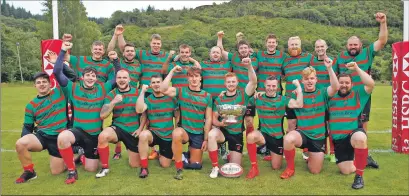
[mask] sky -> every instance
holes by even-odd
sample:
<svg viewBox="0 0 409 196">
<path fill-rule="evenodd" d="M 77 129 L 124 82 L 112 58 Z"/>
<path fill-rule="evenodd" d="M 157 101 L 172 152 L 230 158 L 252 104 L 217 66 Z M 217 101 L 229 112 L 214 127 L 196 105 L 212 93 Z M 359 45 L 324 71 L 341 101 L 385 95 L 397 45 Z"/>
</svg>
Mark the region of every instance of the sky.
<svg viewBox="0 0 409 196">
<path fill-rule="evenodd" d="M 85 7 L 89 17 L 110 17 L 112 13 L 118 10 L 125 11 L 131 11 L 135 8 L 142 9 L 142 8 L 146 9 L 150 5 L 155 7 L 155 9 L 168 10 L 172 7 L 175 9 L 183 9 L 184 5 L 187 8 L 194 8 L 203 5 L 210 5 L 214 3 L 218 4 L 229 1 L 159 1 L 155 0 L 153 1 L 82 1 Z M 33 14 L 42 14 L 43 7 L 41 3 L 43 1 L 34 1 L 6 0 L 6 2 L 17 7 L 22 7 Z"/>
</svg>

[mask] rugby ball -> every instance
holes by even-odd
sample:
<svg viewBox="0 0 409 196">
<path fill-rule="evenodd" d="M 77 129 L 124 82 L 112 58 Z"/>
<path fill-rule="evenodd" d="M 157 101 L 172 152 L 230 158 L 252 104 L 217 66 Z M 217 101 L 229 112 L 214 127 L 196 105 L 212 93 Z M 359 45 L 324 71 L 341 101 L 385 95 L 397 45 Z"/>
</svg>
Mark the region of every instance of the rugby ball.
<svg viewBox="0 0 409 196">
<path fill-rule="evenodd" d="M 234 163 L 226 163 L 220 168 L 219 172 L 222 176 L 232 178 L 240 177 L 243 173 L 243 169 L 240 164 Z"/>
</svg>

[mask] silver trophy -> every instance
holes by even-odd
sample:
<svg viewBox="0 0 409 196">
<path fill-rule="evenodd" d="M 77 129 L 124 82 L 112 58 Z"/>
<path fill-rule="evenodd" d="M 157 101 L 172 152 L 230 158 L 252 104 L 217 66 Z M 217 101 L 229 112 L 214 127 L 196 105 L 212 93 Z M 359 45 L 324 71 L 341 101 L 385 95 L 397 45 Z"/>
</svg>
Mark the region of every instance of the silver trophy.
<svg viewBox="0 0 409 196">
<path fill-rule="evenodd" d="M 237 117 L 240 116 L 244 115 L 246 111 L 246 106 L 240 105 L 236 105 L 225 104 L 221 105 L 217 105 L 217 109 L 219 114 L 221 115 L 225 115 L 226 122 L 231 123 L 237 123 Z"/>
</svg>

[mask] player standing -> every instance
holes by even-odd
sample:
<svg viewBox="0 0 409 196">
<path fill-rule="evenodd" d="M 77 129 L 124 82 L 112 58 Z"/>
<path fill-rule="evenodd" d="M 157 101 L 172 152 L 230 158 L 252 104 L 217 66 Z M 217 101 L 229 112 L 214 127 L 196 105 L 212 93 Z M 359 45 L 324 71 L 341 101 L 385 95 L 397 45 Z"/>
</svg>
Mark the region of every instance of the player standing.
<svg viewBox="0 0 409 196">
<path fill-rule="evenodd" d="M 280 178 L 287 179 L 294 175 L 295 171 L 294 161 L 295 153 L 295 147 L 300 148 L 308 148 L 309 159 L 308 160 L 308 167 L 311 173 L 316 174 L 320 172 L 323 166 L 324 154 L 324 147 L 326 130 L 325 121 L 325 115 L 328 101 L 328 97 L 333 97 L 340 87 L 334 71 L 332 68 L 332 62 L 329 58 L 325 58 L 325 65 L 329 74 L 331 86 L 321 89 L 317 89 L 316 86 L 317 78 L 315 69 L 311 67 L 305 68 L 302 72 L 302 83 L 304 84 L 303 95 L 303 101 L 304 103 L 302 108 L 294 109 L 297 116 L 297 123 L 298 129 L 295 131 L 290 131 L 284 137 L 284 153 L 287 163 L 287 167 L 281 175 Z"/>
<path fill-rule="evenodd" d="M 175 66 L 169 73 L 161 85 L 161 92 L 165 95 L 172 97 L 177 97 L 180 110 L 180 126 L 175 129 L 172 134 L 172 149 L 175 161 L 175 165 L 177 170 L 176 174 L 174 178 L 179 180 L 183 179 L 183 165 L 182 158 L 183 144 L 189 142 L 190 162 L 189 168 L 202 169 L 202 153 L 207 150 L 208 132 L 210 131 L 212 120 L 212 102 L 211 95 L 200 88 L 201 82 L 201 69 L 194 66 L 188 68 L 187 73 L 189 86 L 181 88 L 169 87 L 169 84 L 175 72 L 181 72 L 182 68 L 179 66 Z"/>
<path fill-rule="evenodd" d="M 243 124 L 243 116 L 237 116 L 237 123 L 228 123 L 218 114 L 217 106 L 225 104 L 247 106 L 250 97 L 254 95 L 257 84 L 257 76 L 251 64 L 251 58 L 243 58 L 242 61 L 247 66 L 249 82 L 244 91 L 238 88 L 238 76 L 234 73 L 230 72 L 225 75 L 225 82 L 226 92 L 221 96 L 216 98 L 213 105 L 213 116 L 212 123 L 214 126 L 209 133 L 208 140 L 208 146 L 209 156 L 213 167 L 209 176 L 212 178 L 217 178 L 219 172 L 218 161 L 218 144 L 228 141 L 228 149 L 230 153 L 230 157 L 229 162 L 236 163 L 241 165 L 243 146 L 243 133 L 244 129 Z"/>
<path fill-rule="evenodd" d="M 361 40 L 356 36 L 352 36 L 348 39 L 346 48 L 347 50 L 340 53 L 334 62 L 334 66 L 336 67 L 339 74 L 344 73 L 350 73 L 347 68 L 345 64 L 352 62 L 356 62 L 362 70 L 370 74 L 371 69 L 374 58 L 377 52 L 381 50 L 386 45 L 388 37 L 388 32 L 387 28 L 386 15 L 380 12 L 375 14 L 376 21 L 380 23 L 380 30 L 378 40 L 371 44 L 367 47 L 363 48 Z M 363 110 L 360 116 L 360 125 L 367 133 L 368 129 L 367 125 L 369 121 L 370 110 L 371 104 L 371 97 L 370 97 Z M 362 81 L 355 71 L 351 74 L 354 89 L 358 88 L 363 85 Z M 379 168 L 379 165 L 373 159 L 369 154 L 368 159 L 368 166 L 375 168 Z"/>
<path fill-rule="evenodd" d="M 160 86 L 162 82 L 162 76 L 155 75 L 151 77 L 151 86 L 143 85 L 136 104 L 136 109 L 138 113 L 147 113 L 148 120 L 150 121 L 149 127 L 145 130 L 143 130 L 139 136 L 139 142 L 138 146 L 141 159 L 141 168 L 139 176 L 141 178 L 145 178 L 149 175 L 148 166 L 148 154 L 149 146 L 159 145 L 159 162 L 161 166 L 165 168 L 169 167 L 172 162 L 173 153 L 172 150 L 172 132 L 175 128 L 173 120 L 174 114 L 178 106 L 176 98 L 164 95 L 160 90 Z M 145 93 L 149 87 L 153 88 L 153 94 L 145 98 Z"/>
<path fill-rule="evenodd" d="M 24 172 L 14 183 L 24 183 L 30 180 L 37 178 L 36 172 L 34 170 L 34 166 L 30 152 L 39 152 L 46 149 L 50 156 L 50 164 L 51 174 L 61 174 L 65 169 L 64 162 L 58 150 L 57 143 L 57 138 L 59 133 L 67 128 L 66 100 L 62 91 L 59 86 L 51 90 L 51 85 L 49 75 L 44 72 L 39 72 L 34 75 L 34 82 L 37 93 L 37 97 L 35 98 L 26 105 L 23 130 L 22 132 L 26 134 L 16 141 L 16 150 Z M 34 124 L 38 125 L 36 126 L 37 132 L 33 134 L 34 128 Z"/>
<path fill-rule="evenodd" d="M 71 145 L 75 143 L 82 147 L 84 150 L 85 160 L 84 169 L 87 171 L 96 171 L 98 167 L 98 156 L 96 153 L 98 142 L 98 136 L 102 129 L 102 121 L 100 118 L 100 112 L 103 105 L 105 96 L 115 85 L 115 80 L 111 80 L 105 83 L 101 83 L 97 82 L 97 72 L 95 68 L 91 67 L 86 67 L 83 71 L 83 80 L 74 83 L 68 80 L 62 73 L 62 61 L 66 51 L 72 47 L 72 44 L 68 42 L 64 42 L 53 71 L 59 84 L 63 90 L 65 96 L 67 96 L 72 102 L 74 110 L 73 121 L 73 128 L 69 130 L 65 130 L 59 134 L 57 141 L 59 151 L 69 171 L 65 183 L 68 184 L 74 183 L 78 179 L 78 175 L 76 169 L 73 159 L 73 153 Z M 109 56 L 115 66 L 115 72 L 120 71 L 120 65 L 115 51 L 110 51 Z"/>
<path fill-rule="evenodd" d="M 339 170 L 344 174 L 356 173 L 352 188 L 359 189 L 364 187 L 363 174 L 365 168 L 367 164 L 368 153 L 366 132 L 361 128 L 359 128 L 359 123 L 358 118 L 369 99 L 375 85 L 374 81 L 369 74 L 362 70 L 355 61 L 346 65 L 349 70 L 351 70 L 354 75 L 358 75 L 363 84 L 356 88 L 354 88 L 351 75 L 349 74 L 342 74 L 338 75 L 339 82 L 341 87 L 336 95 L 329 99 L 329 107 L 330 121 L 329 119 L 330 130 L 334 140 L 336 161 Z M 355 163 L 353 162 L 355 156 Z"/>
</svg>

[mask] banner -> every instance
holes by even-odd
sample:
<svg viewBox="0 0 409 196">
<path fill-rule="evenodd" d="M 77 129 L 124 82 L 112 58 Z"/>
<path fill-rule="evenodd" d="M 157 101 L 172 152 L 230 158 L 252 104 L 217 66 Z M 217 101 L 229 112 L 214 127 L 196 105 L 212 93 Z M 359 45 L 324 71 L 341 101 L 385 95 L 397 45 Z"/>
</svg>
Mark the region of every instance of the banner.
<svg viewBox="0 0 409 196">
<path fill-rule="evenodd" d="M 50 63 L 50 60 L 48 54 L 49 51 L 55 52 L 58 57 L 59 52 L 60 52 L 63 41 L 61 40 L 54 39 L 50 39 L 48 40 L 43 40 L 41 41 L 42 61 L 42 70 L 46 72 L 50 77 L 51 87 L 55 88 L 58 84 L 53 73 L 54 64 Z M 72 113 L 72 112 L 69 102 L 68 105 L 68 114 L 71 119 Z"/>
<path fill-rule="evenodd" d="M 392 82 L 392 150 L 399 153 L 409 154 L 409 40 L 404 42 L 399 42 L 392 44 L 393 69 Z"/>
</svg>

